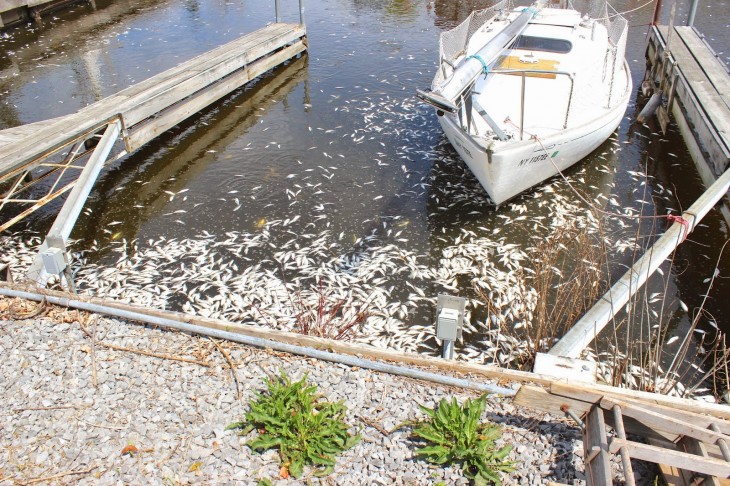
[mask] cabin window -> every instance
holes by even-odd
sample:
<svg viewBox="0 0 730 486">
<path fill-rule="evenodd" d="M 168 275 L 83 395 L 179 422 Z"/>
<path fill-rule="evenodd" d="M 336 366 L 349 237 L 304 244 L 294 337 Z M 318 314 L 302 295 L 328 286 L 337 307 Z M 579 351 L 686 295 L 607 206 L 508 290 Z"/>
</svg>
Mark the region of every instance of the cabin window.
<svg viewBox="0 0 730 486">
<path fill-rule="evenodd" d="M 550 38 L 520 35 L 510 47 L 512 49 L 517 49 L 535 51 L 542 51 L 560 53 L 564 54 L 570 52 L 572 48 L 572 44 L 569 40 Z"/>
</svg>

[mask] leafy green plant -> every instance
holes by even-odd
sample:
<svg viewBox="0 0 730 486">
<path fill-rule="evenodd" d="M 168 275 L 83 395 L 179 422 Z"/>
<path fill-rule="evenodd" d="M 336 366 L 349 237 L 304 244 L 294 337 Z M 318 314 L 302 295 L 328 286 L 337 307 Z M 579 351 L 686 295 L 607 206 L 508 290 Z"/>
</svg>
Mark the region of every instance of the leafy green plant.
<svg viewBox="0 0 730 486">
<path fill-rule="evenodd" d="M 497 450 L 495 441 L 501 437 L 501 428 L 495 424 L 479 422 L 485 409 L 487 394 L 475 400 L 467 399 L 463 406 L 459 405 L 455 397 L 450 402 L 444 398 L 434 409 L 418 406 L 429 417 L 421 421 L 406 422 L 403 426 L 414 426 L 411 434 L 427 443 L 416 451 L 416 456 L 432 464 L 445 465 L 456 463 L 461 464 L 463 472 L 468 478 L 473 479 L 475 485 L 483 485 L 491 483 L 501 485 L 500 472 L 514 471 L 513 464 L 505 459 L 512 447 L 508 445 Z"/>
<path fill-rule="evenodd" d="M 282 463 L 281 476 L 286 477 L 290 475 L 296 478 L 302 476 L 304 465 L 310 465 L 318 469 L 314 475 L 321 476 L 329 474 L 333 471 L 336 455 L 354 446 L 360 439 L 359 434 L 353 435 L 348 434 L 348 426 L 342 421 L 348 408 L 341 402 L 334 403 L 320 400 L 322 396 L 316 393 L 317 387 L 306 384 L 306 376 L 295 383 L 282 371 L 280 377 L 268 377 L 264 379 L 267 389 L 264 393 L 256 393 L 256 399 L 250 403 L 250 411 L 246 413 L 244 421 L 231 424 L 226 429 L 241 429 L 240 434 L 245 436 L 254 429 L 258 431 L 258 435 L 246 444 L 256 451 L 262 451 L 278 447 Z"/>
</svg>

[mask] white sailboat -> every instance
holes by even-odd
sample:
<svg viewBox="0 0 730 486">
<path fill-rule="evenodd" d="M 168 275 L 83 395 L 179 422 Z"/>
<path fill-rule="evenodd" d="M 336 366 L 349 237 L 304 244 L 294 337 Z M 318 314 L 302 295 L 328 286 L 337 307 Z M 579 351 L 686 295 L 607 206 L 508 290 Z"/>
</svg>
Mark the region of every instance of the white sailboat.
<svg viewBox="0 0 730 486">
<path fill-rule="evenodd" d="M 512 8 L 505 1 L 487 9 L 474 12 L 459 26 L 442 34 L 440 40 L 440 66 L 429 91 L 417 91 L 420 98 L 436 107 L 440 123 L 447 137 L 496 205 L 500 204 L 564 170 L 591 153 L 613 133 L 624 115 L 632 89 L 631 75 L 624 56 L 628 26 L 628 22 L 605 3 L 586 16 L 571 8 L 554 8 L 537 3 L 530 7 Z"/>
</svg>

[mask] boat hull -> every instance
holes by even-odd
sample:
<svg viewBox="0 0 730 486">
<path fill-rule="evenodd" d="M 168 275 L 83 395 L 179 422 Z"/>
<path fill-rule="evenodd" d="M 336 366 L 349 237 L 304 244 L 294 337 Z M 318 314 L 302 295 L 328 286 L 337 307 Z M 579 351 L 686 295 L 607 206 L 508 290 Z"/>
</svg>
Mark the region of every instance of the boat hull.
<svg viewBox="0 0 730 486">
<path fill-rule="evenodd" d="M 631 94 L 632 81 L 625 55 L 628 22 L 620 15 L 607 16 L 608 5 L 604 3 L 594 10 L 596 19 L 569 8 L 547 8 L 537 1 L 533 16 L 512 43 L 508 44 L 491 64 L 479 56 L 485 46 L 491 46 L 505 27 L 505 19 L 525 12 L 516 8 L 506 17 L 491 10 L 476 11 L 459 26 L 441 34 L 440 47 L 441 63 L 432 83 L 431 93 L 444 95 L 450 93 L 451 87 L 473 70 L 474 58 L 483 61 L 483 71 L 457 99 L 446 100 L 457 109 L 444 111 L 428 97 L 421 97 L 436 106 L 440 124 L 447 137 L 496 205 L 500 204 L 558 174 L 587 156 L 611 136 L 621 122 Z"/>
<path fill-rule="evenodd" d="M 619 125 L 624 115 L 629 99 L 631 82 L 629 78 L 624 98 L 612 109 L 587 124 L 558 132 L 543 139 L 530 139 L 527 133 L 523 142 L 494 143 L 488 148 L 476 141 L 458 126 L 458 119 L 455 115 L 445 114 L 439 117 L 440 125 L 450 142 L 483 187 L 494 204 L 499 205 L 565 170 L 587 156 L 609 138 Z"/>
</svg>

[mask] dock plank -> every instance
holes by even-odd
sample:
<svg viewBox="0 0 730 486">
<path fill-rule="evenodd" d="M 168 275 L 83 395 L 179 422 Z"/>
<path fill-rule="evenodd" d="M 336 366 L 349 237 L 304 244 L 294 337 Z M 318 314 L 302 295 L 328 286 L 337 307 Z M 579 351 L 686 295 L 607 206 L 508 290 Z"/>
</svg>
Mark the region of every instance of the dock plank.
<svg viewBox="0 0 730 486">
<path fill-rule="evenodd" d="M 67 116 L 38 125 L 28 125 L 0 136 L 0 179 L 26 166 L 32 167 L 39 158 L 65 145 L 68 139 L 97 130 L 105 125 L 105 121 L 120 116 L 127 128 L 190 96 L 271 52 L 293 43 L 306 35 L 305 27 L 298 24 L 275 23 L 249 34 L 194 58 Z"/>
<path fill-rule="evenodd" d="M 710 50 L 692 27 L 682 26 L 676 26 L 675 30 L 694 57 L 701 68 L 729 109 L 730 109 L 730 77 L 728 74 L 727 68 Z"/>
<path fill-rule="evenodd" d="M 277 54 L 259 60 L 221 82 L 205 89 L 204 93 L 188 101 L 183 102 L 164 112 L 160 116 L 155 118 L 153 123 L 135 130 L 130 136 L 128 142 L 129 149 L 133 151 L 185 119 L 244 84 L 274 67 L 304 51 L 306 48 L 301 41 L 286 48 Z"/>
<path fill-rule="evenodd" d="M 39 130 L 47 127 L 55 123 L 65 117 L 56 117 L 58 118 L 49 119 L 0 130 L 0 150 L 3 145 L 17 142 L 35 133 Z"/>
<path fill-rule="evenodd" d="M 730 125 L 730 109 L 718 92 L 684 42 L 672 42 L 670 49 L 672 55 L 677 62 L 680 70 L 687 80 L 690 88 L 696 97 L 703 111 L 717 133 L 726 151 L 730 151 L 730 134 L 727 129 Z M 668 28 L 664 26 L 659 29 L 663 38 L 667 39 Z M 680 36 L 676 35 L 673 39 Z"/>
<path fill-rule="evenodd" d="M 295 24 L 272 24 L 255 32 L 247 34 L 231 42 L 179 64 L 161 73 L 122 90 L 117 95 L 133 98 L 142 94 L 153 95 L 170 87 L 177 81 L 182 81 L 194 75 L 198 72 L 209 68 L 238 52 L 251 48 L 261 42 L 290 31 L 304 32 L 304 28 Z"/>
<path fill-rule="evenodd" d="M 253 62 L 273 51 L 293 42 L 302 36 L 302 32 L 298 30 L 290 30 L 272 37 L 268 37 L 264 40 L 253 45 L 246 46 L 245 50 L 232 52 L 216 63 L 209 67 L 198 67 L 187 72 L 186 79 L 177 81 L 167 89 L 152 94 L 146 92 L 134 97 L 123 106 L 122 111 L 126 125 L 131 126 L 155 114 L 176 100 L 180 100 L 208 86 L 214 81 L 220 79 Z M 143 99 L 137 100 L 142 95 Z M 126 106 L 131 106 L 128 110 Z"/>
</svg>

